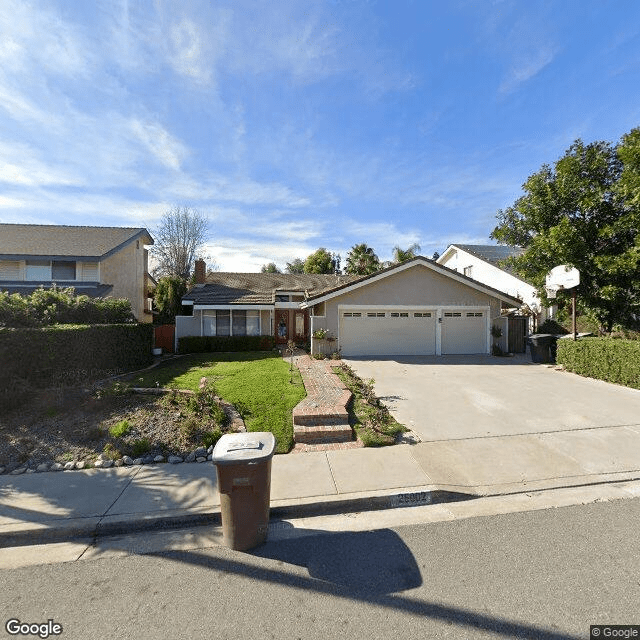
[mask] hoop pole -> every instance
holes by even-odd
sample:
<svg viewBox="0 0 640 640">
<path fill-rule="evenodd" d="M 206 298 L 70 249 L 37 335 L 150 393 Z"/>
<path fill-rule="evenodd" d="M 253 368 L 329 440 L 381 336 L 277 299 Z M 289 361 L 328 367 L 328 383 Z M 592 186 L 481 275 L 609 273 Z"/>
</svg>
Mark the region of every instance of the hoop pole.
<svg viewBox="0 0 640 640">
<path fill-rule="evenodd" d="M 576 287 L 574 287 L 572 291 L 572 320 L 573 336 L 573 340 L 576 341 L 577 337 L 577 333 L 576 310 L 576 300 L 577 296 Z"/>
</svg>

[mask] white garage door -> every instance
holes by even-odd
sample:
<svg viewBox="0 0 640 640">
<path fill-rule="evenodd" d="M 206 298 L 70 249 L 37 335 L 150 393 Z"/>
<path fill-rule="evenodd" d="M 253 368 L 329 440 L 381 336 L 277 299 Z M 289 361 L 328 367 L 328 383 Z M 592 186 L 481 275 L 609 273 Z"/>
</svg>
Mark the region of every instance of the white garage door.
<svg viewBox="0 0 640 640">
<path fill-rule="evenodd" d="M 436 353 L 436 310 L 401 310 L 395 311 L 371 309 L 359 311 L 344 311 L 340 313 L 340 345 L 344 356 L 372 355 L 432 355 Z"/>
<path fill-rule="evenodd" d="M 487 336 L 486 311 L 466 310 L 464 311 L 446 311 L 442 312 L 441 354 L 482 354 L 487 352 Z"/>
</svg>

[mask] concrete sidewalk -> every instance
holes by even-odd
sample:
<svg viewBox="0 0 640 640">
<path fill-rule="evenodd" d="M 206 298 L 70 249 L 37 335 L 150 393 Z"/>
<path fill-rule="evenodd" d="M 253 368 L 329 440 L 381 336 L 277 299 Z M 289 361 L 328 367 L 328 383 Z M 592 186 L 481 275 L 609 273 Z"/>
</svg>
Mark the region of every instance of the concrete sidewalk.
<svg viewBox="0 0 640 640">
<path fill-rule="evenodd" d="M 273 519 L 299 518 L 464 500 L 482 496 L 497 496 L 550 489 L 614 482 L 622 495 L 637 495 L 637 486 L 628 481 L 640 479 L 640 427 L 626 426 L 424 443 L 391 447 L 312 452 L 278 456 L 273 459 L 271 501 Z M 215 467 L 210 463 L 176 465 L 165 464 L 0 477 L 0 547 L 28 545 L 154 529 L 220 523 L 220 510 Z"/>
</svg>

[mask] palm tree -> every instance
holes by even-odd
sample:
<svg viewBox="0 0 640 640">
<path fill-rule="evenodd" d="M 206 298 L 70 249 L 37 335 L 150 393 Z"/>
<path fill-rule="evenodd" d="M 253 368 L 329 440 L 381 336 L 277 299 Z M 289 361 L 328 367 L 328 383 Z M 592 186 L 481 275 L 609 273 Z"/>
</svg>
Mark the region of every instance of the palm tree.
<svg viewBox="0 0 640 640">
<path fill-rule="evenodd" d="M 347 256 L 345 272 L 352 275 L 368 275 L 380 270 L 381 266 L 379 259 L 372 248 L 367 246 L 364 242 L 360 244 L 354 245 Z"/>
<path fill-rule="evenodd" d="M 396 245 L 393 250 L 393 263 L 398 264 L 412 259 L 416 257 L 421 248 L 418 243 L 414 243 L 407 248 L 408 249 L 403 249 Z"/>
</svg>

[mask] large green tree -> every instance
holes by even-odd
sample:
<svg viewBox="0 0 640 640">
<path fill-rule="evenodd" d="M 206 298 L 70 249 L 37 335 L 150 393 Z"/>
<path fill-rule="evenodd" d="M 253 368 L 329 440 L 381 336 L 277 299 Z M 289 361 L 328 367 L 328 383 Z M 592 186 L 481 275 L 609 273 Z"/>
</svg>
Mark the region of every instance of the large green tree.
<svg viewBox="0 0 640 640">
<path fill-rule="evenodd" d="M 182 297 L 186 294 L 188 287 L 184 279 L 176 276 L 165 276 L 158 280 L 154 293 L 154 299 L 155 307 L 158 313 L 155 318 L 155 322 L 161 324 L 174 324 L 176 315 L 181 315 L 182 311 Z"/>
<path fill-rule="evenodd" d="M 318 250 L 308 256 L 304 264 L 304 273 L 311 274 L 331 274 L 339 272 L 340 268 L 340 258 L 335 254 L 330 253 L 324 248 L 319 248 Z"/>
<path fill-rule="evenodd" d="M 347 274 L 358 275 L 368 275 L 380 270 L 381 266 L 380 260 L 372 248 L 364 243 L 354 245 L 347 256 L 345 271 Z"/>
<path fill-rule="evenodd" d="M 291 262 L 286 263 L 286 267 L 285 272 L 291 274 L 299 274 L 304 273 L 305 261 L 300 258 L 296 258 Z"/>
<path fill-rule="evenodd" d="M 577 291 L 580 305 L 598 320 L 603 331 L 610 332 L 615 324 L 627 324 L 640 309 L 639 276 L 640 240 L 638 218 L 638 187 L 640 183 L 640 134 L 635 129 L 617 145 L 600 141 L 587 144 L 578 139 L 553 166 L 544 165 L 523 184 L 524 194 L 511 206 L 497 213 L 498 223 L 491 236 L 501 243 L 522 246 L 525 250 L 522 255 L 508 260 L 518 273 L 537 288 L 542 298 L 546 300 L 544 287 L 547 271 L 560 264 L 569 264 L 579 269 L 582 279 Z M 562 291 L 557 296 L 561 300 L 571 294 Z"/>
<path fill-rule="evenodd" d="M 261 273 L 281 273 L 280 269 L 278 269 L 277 265 L 273 262 L 269 262 L 271 263 L 266 264 L 261 267 Z"/>
</svg>

